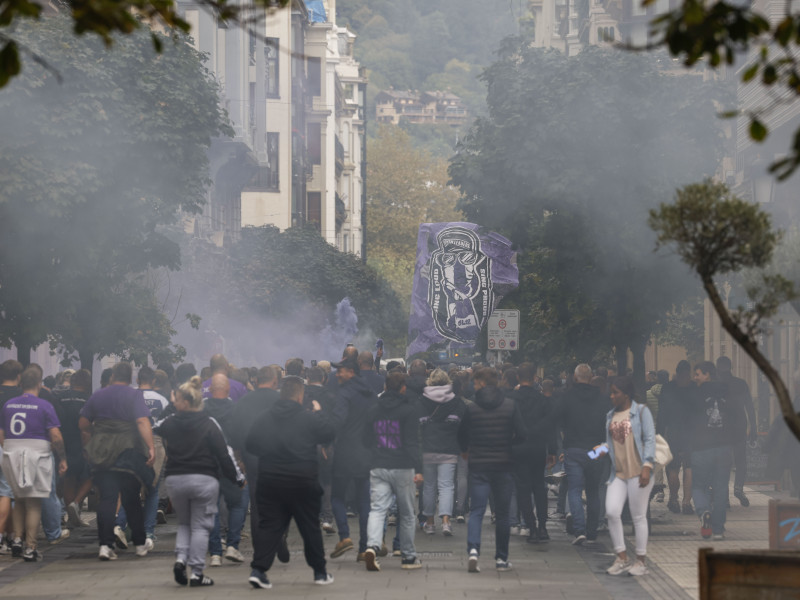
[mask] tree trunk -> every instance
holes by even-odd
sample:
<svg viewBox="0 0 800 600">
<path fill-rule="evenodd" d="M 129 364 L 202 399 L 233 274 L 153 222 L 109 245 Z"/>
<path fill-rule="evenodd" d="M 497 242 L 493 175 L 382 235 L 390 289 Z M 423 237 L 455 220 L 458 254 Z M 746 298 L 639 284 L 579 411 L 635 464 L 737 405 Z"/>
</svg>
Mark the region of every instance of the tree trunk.
<svg viewBox="0 0 800 600">
<path fill-rule="evenodd" d="M 627 345 L 622 343 L 615 344 L 615 352 L 614 356 L 616 364 L 617 375 L 622 376 L 627 372 L 628 362 Z"/>
<path fill-rule="evenodd" d="M 702 276 L 703 285 L 716 312 L 720 318 L 723 327 L 731 336 L 754 361 L 774 388 L 785 422 L 795 437 L 800 441 L 800 417 L 794 410 L 788 390 L 780 375 L 758 348 L 757 344 L 733 321 L 713 281 L 710 276 Z"/>
<path fill-rule="evenodd" d="M 85 348 L 80 348 L 78 352 L 81 368 L 87 370 L 91 373 L 93 368 L 94 358 L 94 353 L 91 349 Z"/>
<path fill-rule="evenodd" d="M 31 357 L 32 345 L 28 340 L 24 339 L 17 340 L 13 340 L 17 349 L 17 359 L 25 368 L 29 365 L 31 361 Z"/>
</svg>

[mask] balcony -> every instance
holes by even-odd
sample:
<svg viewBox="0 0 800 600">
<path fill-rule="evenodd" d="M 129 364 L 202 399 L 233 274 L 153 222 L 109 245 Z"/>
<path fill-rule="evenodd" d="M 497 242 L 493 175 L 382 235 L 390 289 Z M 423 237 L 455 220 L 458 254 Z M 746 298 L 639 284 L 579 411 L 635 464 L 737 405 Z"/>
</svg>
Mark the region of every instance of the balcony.
<svg viewBox="0 0 800 600">
<path fill-rule="evenodd" d="M 344 149 L 343 145 L 340 140 L 338 134 L 335 138 L 335 159 L 336 173 L 338 177 L 340 175 L 344 167 Z"/>
</svg>

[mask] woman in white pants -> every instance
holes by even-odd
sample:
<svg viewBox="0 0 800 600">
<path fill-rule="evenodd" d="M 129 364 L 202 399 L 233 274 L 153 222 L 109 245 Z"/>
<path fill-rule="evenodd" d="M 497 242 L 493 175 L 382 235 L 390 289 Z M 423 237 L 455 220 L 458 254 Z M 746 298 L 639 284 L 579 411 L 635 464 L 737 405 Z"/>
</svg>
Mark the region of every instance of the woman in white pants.
<svg viewBox="0 0 800 600">
<path fill-rule="evenodd" d="M 651 474 L 654 465 L 655 443 L 655 428 L 652 415 L 647 406 L 634 401 L 635 391 L 632 377 L 617 377 L 611 385 L 610 392 L 613 408 L 608 414 L 606 423 L 607 443 L 612 464 L 611 475 L 607 483 L 606 509 L 609 531 L 617 558 L 606 573 L 613 575 L 627 574 L 637 576 L 648 574 L 645 560 L 648 535 L 647 514 L 650 493 L 653 486 Z M 621 515 L 626 499 L 629 504 L 635 531 L 636 561 L 629 561 L 625 544 Z"/>
</svg>

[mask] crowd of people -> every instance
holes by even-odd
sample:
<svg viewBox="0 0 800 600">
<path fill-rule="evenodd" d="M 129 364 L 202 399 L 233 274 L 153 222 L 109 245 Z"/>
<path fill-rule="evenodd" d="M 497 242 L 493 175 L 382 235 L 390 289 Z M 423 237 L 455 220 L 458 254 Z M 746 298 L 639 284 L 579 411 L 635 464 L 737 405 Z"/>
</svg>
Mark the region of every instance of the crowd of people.
<svg viewBox="0 0 800 600">
<path fill-rule="evenodd" d="M 460 367 L 391 361 L 381 370 L 372 353 L 347 346 L 339 362 L 289 360 L 283 365 L 236 369 L 220 354 L 198 373 L 192 363 L 164 369 L 139 368 L 133 388 L 133 366 L 123 361 L 104 371 L 100 388 L 92 393 L 92 376 L 87 370 L 61 372 L 56 379 L 43 383 L 41 368 L 11 360 L 0 364 L 0 551 L 31 562 L 40 559 L 37 543 L 40 527 L 50 544 L 68 538 L 68 527 L 86 527 L 81 510 L 94 489 L 99 560 L 109 561 L 132 543 L 136 557 L 144 557 L 156 546 L 156 525 L 172 512 L 177 523 L 173 575 L 176 583 L 193 587 L 214 585 L 205 568 L 246 560 L 239 548 L 249 510 L 253 552 L 248 583 L 256 589 L 270 589 L 269 571 L 275 559 L 288 563 L 287 534 L 294 519 L 316 585 L 333 583 L 325 562 L 354 550 L 367 571 L 381 571 L 381 559 L 392 554 L 407 571 L 422 567 L 415 545 L 415 534 L 452 536 L 459 523 L 466 523 L 468 572 L 480 573 L 482 528 L 488 507 L 495 530 L 494 569 L 510 571 L 510 536 L 522 535 L 529 544 L 549 543 L 548 518 L 564 518 L 574 545 L 592 544 L 606 523 L 616 557 L 608 574 L 647 575 L 648 507 L 651 499 L 664 500 L 671 511 L 697 514 L 703 538 L 723 539 L 731 470 L 735 463 L 734 495 L 745 508 L 745 443 L 757 433 L 748 384 L 732 375 L 728 357 L 691 366 L 682 360 L 672 378 L 665 371 L 649 376 L 647 390 L 637 390 L 632 377 L 580 363 L 569 377 L 542 380 L 534 364 Z M 627 556 L 622 520 L 626 505 L 635 530 L 635 558 Z M 667 439 L 674 459 L 666 465 L 656 463 L 656 434 Z M 548 515 L 547 476 L 560 483 L 555 515 Z M 339 536 L 326 558 L 324 536 Z M 357 516 L 358 538 L 352 533 L 348 516 Z"/>
</svg>

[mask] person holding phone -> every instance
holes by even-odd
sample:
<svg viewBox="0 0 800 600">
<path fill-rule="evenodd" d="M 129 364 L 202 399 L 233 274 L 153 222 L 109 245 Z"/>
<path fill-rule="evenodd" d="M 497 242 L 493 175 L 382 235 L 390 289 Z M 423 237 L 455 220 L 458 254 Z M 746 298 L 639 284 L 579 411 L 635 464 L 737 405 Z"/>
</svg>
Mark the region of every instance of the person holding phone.
<svg viewBox="0 0 800 600">
<path fill-rule="evenodd" d="M 647 405 L 634 402 L 635 388 L 631 376 L 617 377 L 611 385 L 610 392 L 613 408 L 607 415 L 606 426 L 608 451 L 612 464 L 611 475 L 607 483 L 606 504 L 606 514 L 614 552 L 618 555 L 606 573 L 613 575 L 627 574 L 635 576 L 647 575 L 645 560 L 648 536 L 647 509 L 651 490 L 654 482 L 651 476 L 654 464 L 655 444 L 655 427 L 652 415 Z M 621 518 L 621 514 L 626 500 L 629 504 L 635 531 L 636 561 L 628 561 Z"/>
</svg>

